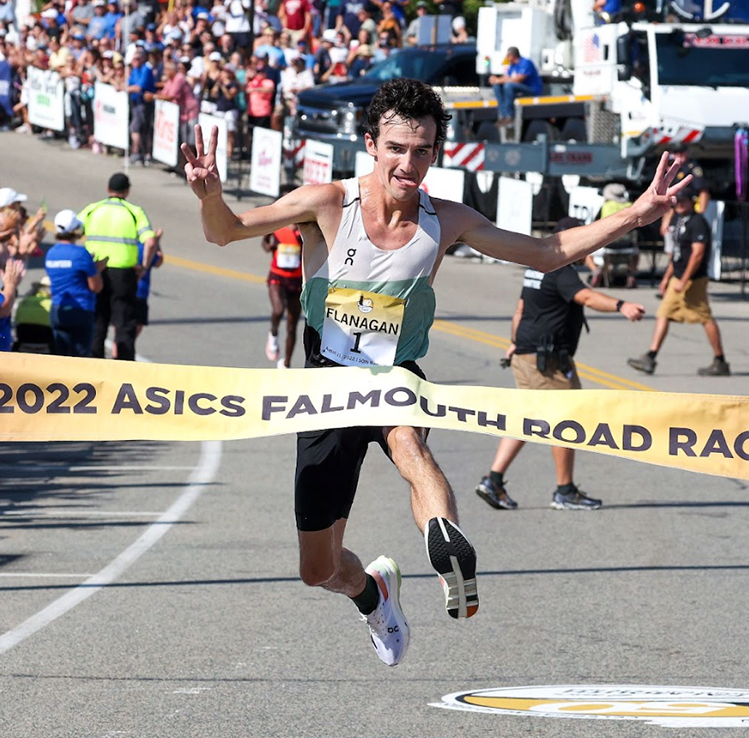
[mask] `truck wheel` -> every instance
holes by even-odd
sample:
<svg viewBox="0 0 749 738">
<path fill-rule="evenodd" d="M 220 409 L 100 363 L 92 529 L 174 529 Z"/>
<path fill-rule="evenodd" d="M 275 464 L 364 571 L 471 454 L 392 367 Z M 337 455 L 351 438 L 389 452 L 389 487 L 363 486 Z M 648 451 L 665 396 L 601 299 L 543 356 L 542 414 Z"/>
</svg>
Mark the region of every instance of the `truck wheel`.
<svg viewBox="0 0 749 738">
<path fill-rule="evenodd" d="M 587 143 L 587 134 L 585 122 L 584 118 L 568 118 L 563 125 L 561 132 L 561 140 L 566 141 L 571 141 L 583 143 Z"/>
<path fill-rule="evenodd" d="M 535 142 L 540 135 L 546 135 L 548 141 L 554 141 L 558 139 L 558 131 L 549 121 L 541 120 L 531 120 L 522 137 L 523 142 Z"/>
</svg>

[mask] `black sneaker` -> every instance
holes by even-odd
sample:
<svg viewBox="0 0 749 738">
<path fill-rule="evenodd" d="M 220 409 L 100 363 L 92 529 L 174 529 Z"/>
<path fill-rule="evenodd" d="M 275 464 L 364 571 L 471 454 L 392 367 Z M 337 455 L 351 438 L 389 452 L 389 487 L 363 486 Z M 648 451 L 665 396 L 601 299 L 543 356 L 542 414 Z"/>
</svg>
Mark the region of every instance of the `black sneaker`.
<svg viewBox="0 0 749 738">
<path fill-rule="evenodd" d="M 484 476 L 474 491 L 491 506 L 496 509 L 516 509 L 518 505 L 508 494 L 503 485 L 496 485 L 492 480 L 490 476 Z"/>
<path fill-rule="evenodd" d="M 709 366 L 698 369 L 698 375 L 703 376 L 730 376 L 730 366 L 726 361 L 715 358 Z"/>
<path fill-rule="evenodd" d="M 627 362 L 629 366 L 637 370 L 645 373 L 651 375 L 654 373 L 657 363 L 654 358 L 646 354 L 640 357 L 627 359 Z"/>
<path fill-rule="evenodd" d="M 456 524 L 444 518 L 431 518 L 425 529 L 425 540 L 427 553 L 430 563 L 438 573 L 445 595 L 445 606 L 449 615 L 454 618 L 470 618 L 477 612 L 479 605 L 476 578 L 476 554 L 474 548 Z"/>
<path fill-rule="evenodd" d="M 588 497 L 573 485 L 573 489 L 569 492 L 563 493 L 557 490 L 553 496 L 551 507 L 556 509 L 571 510 L 595 510 L 601 508 L 602 504 L 601 500 Z"/>
</svg>

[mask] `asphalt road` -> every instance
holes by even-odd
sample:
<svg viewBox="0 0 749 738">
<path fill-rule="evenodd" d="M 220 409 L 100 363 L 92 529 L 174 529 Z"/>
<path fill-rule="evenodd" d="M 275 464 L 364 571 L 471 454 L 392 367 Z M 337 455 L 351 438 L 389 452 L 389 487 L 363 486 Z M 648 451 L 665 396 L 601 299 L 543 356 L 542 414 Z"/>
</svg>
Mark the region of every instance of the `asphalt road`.
<svg viewBox="0 0 749 738">
<path fill-rule="evenodd" d="M 481 610 L 473 620 L 455 623 L 443 611 L 440 586 L 425 558 L 422 540 L 410 517 L 408 491 L 390 463 L 374 447 L 366 461 L 346 541 L 367 562 L 384 552 L 398 561 L 404 574 L 403 605 L 412 626 L 411 650 L 403 664 L 390 670 L 377 660 L 353 604 L 298 582 L 292 489 L 294 441 L 291 437 L 227 443 L 71 443 L 6 445 L 0 449 L 0 737 L 9 738 L 397 737 L 652 736 L 676 729 L 683 735 L 706 735 L 699 707 L 680 707 L 694 719 L 670 729 L 650 724 L 655 708 L 641 705 L 626 719 L 599 721 L 617 708 L 598 704 L 597 719 L 567 719 L 585 708 L 503 714 L 436 709 L 444 696 L 455 692 L 543 685 L 642 685 L 749 689 L 747 556 L 748 492 L 746 483 L 579 453 L 576 481 L 606 505 L 595 513 L 558 512 L 548 507 L 555 479 L 549 449 L 528 445 L 508 474 L 511 493 L 521 503 L 517 512 L 494 512 L 473 493 L 476 482 L 488 470 L 497 443 L 490 437 L 435 431 L 430 443 L 458 494 L 463 524 L 479 552 Z M 153 274 L 152 322 L 139 341 L 138 352 L 151 362 L 267 367 L 264 351 L 268 310 L 264 281 L 268 259 L 256 241 L 220 249 L 203 241 L 196 202 L 181 180 L 155 168 L 132 171 L 132 201 L 144 205 L 153 222 L 164 228 L 165 265 Z M 636 293 L 612 289 L 609 293 L 644 303 L 649 315 L 640 326 L 617 315 L 588 313 L 592 333 L 583 336 L 579 356 L 585 387 L 745 394 L 749 362 L 747 307 L 735 285 L 712 284 L 711 293 L 735 375 L 729 378 L 698 378 L 695 369 L 711 360 L 706 340 L 699 327 L 677 327 L 669 337 L 654 377 L 635 376 L 624 360 L 647 349 L 657 302 L 647 280 Z M 512 386 L 511 376 L 497 367 L 520 286 L 520 267 L 447 258 L 436 284 L 439 318 L 423 368 L 434 382 Z M 33 208 L 45 196 L 51 213 L 100 198 L 118 161 L 8 133 L 0 134 L 3 162 L 1 181 L 29 194 Z"/>
</svg>

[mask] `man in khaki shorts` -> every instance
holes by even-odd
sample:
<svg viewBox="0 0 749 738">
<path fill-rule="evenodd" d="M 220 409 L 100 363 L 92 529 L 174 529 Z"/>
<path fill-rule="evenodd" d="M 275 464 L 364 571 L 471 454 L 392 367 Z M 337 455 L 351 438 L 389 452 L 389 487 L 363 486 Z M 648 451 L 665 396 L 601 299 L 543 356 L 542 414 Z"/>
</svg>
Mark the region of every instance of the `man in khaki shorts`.
<svg viewBox="0 0 749 738">
<path fill-rule="evenodd" d="M 730 376 L 730 367 L 725 358 L 719 328 L 711 313 L 707 292 L 708 279 L 707 266 L 711 244 L 711 229 L 705 218 L 694 211 L 694 203 L 688 190 L 683 190 L 678 194 L 674 210 L 674 249 L 668 266 L 659 287 L 663 299 L 656 316 L 656 323 L 649 351 L 640 357 L 628 359 L 628 364 L 639 371 L 652 375 L 657 365 L 656 357 L 666 337 L 670 322 L 702 324 L 714 353 L 714 360 L 709 366 L 698 369 L 698 374 L 704 376 Z"/>
<path fill-rule="evenodd" d="M 506 354 L 518 389 L 552 389 L 559 390 L 580 389 L 581 385 L 573 358 L 585 320 L 583 306 L 602 312 L 621 312 L 628 320 L 639 321 L 644 313 L 644 306 L 609 297 L 585 286 L 572 264 L 545 274 L 533 269 L 526 269 L 521 295 L 512 322 L 512 342 Z M 476 493 L 495 509 L 515 509 L 518 505 L 506 492 L 503 475 L 524 445 L 525 441 L 504 437 L 500 442 L 490 473 L 483 477 L 476 488 Z M 573 482 L 574 449 L 554 446 L 552 450 L 557 476 L 557 488 L 553 494 L 551 506 L 557 509 L 591 510 L 601 508 L 601 500 L 591 498 L 582 493 Z M 556 233 L 581 225 L 581 221 L 572 218 L 563 218 L 555 228 Z"/>
</svg>

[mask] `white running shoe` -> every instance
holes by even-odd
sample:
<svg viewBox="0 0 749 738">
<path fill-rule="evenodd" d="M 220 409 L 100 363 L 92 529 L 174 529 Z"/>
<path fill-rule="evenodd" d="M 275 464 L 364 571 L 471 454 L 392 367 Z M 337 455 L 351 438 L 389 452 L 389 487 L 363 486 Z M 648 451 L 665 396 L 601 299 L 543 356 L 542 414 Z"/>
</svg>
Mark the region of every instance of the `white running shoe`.
<svg viewBox="0 0 749 738">
<path fill-rule="evenodd" d="M 285 362 L 285 359 L 279 359 L 277 363 L 277 368 L 280 369 L 287 369 Z"/>
<path fill-rule="evenodd" d="M 479 605 L 476 577 L 476 556 L 474 548 L 456 524 L 444 518 L 433 518 L 428 523 L 425 530 L 425 538 L 427 553 L 430 563 L 438 573 L 445 595 L 445 606 L 449 615 L 454 618 L 470 618 L 477 612 Z"/>
<path fill-rule="evenodd" d="M 265 350 L 268 360 L 274 362 L 278 361 L 280 354 L 278 339 L 278 337 L 269 332 Z"/>
<path fill-rule="evenodd" d="M 376 580 L 380 594 L 380 600 L 376 609 L 368 615 L 361 616 L 368 625 L 373 646 L 380 659 L 389 666 L 396 666 L 405 656 L 409 643 L 409 627 L 399 602 L 401 579 L 401 573 L 396 561 L 381 555 L 365 569 Z"/>
</svg>

